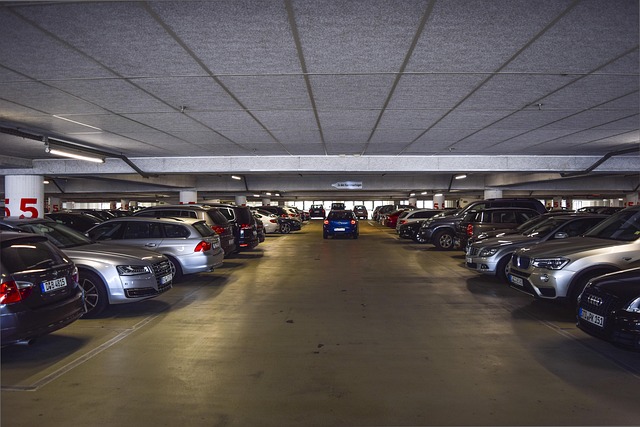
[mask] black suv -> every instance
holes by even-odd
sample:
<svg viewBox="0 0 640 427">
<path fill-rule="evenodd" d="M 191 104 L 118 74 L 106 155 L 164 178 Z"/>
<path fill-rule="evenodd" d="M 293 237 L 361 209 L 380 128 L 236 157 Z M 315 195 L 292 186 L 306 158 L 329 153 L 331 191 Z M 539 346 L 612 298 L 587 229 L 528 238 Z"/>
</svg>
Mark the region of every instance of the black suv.
<svg viewBox="0 0 640 427">
<path fill-rule="evenodd" d="M 311 218 L 313 218 L 320 217 L 324 219 L 326 215 L 326 212 L 323 205 L 319 204 L 317 205 L 312 205 L 309 210 L 309 214 Z"/>
<path fill-rule="evenodd" d="M 455 248 L 455 238 L 458 225 L 468 213 L 474 210 L 480 210 L 488 208 L 503 207 L 517 207 L 533 209 L 541 214 L 547 211 L 544 205 L 538 200 L 534 198 L 500 198 L 498 199 L 488 199 L 472 202 L 455 214 L 447 217 L 431 218 L 423 222 L 414 240 L 420 243 L 430 243 L 440 250 L 451 250 Z"/>
<path fill-rule="evenodd" d="M 207 204 L 207 206 L 211 206 L 216 208 L 231 222 L 235 225 L 236 241 L 240 249 L 254 249 L 259 243 L 259 239 L 257 229 L 257 221 L 249 207 L 245 206 L 240 206 L 228 204 L 215 204 Z"/>
</svg>

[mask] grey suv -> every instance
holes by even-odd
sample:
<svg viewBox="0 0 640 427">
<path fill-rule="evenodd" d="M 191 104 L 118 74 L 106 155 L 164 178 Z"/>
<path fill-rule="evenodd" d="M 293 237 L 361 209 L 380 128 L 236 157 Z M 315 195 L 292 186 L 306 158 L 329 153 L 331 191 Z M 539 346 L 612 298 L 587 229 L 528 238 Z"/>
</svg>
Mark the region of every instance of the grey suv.
<svg viewBox="0 0 640 427">
<path fill-rule="evenodd" d="M 455 246 L 455 238 L 457 225 L 466 215 L 469 211 L 497 207 L 520 207 L 533 209 L 541 214 L 546 212 L 546 208 L 539 200 L 532 198 L 501 198 L 497 199 L 489 199 L 472 202 L 453 215 L 437 218 L 430 218 L 423 222 L 414 240 L 420 243 L 432 243 L 437 249 L 444 250 L 452 250 Z"/>
<path fill-rule="evenodd" d="M 515 250 L 508 268 L 508 277 L 512 287 L 542 299 L 565 299 L 574 304 L 589 280 L 604 274 L 640 266 L 640 206 L 635 206 L 621 211 L 609 217 L 588 231 L 582 236 L 547 242 Z"/>
<path fill-rule="evenodd" d="M 21 219 L 9 217 L 0 221 L 0 228 L 18 230 L 42 235 L 63 251 L 76 265 L 79 271 L 79 282 L 84 291 L 87 313 L 83 317 L 95 317 L 111 304 L 129 303 L 155 297 L 172 288 L 172 270 L 168 258 L 153 251 L 108 243 L 95 243 L 80 233 L 60 223 L 46 219 Z"/>
<path fill-rule="evenodd" d="M 224 254 L 220 244 L 219 236 L 201 220 L 189 218 L 152 218 L 131 216 L 108 220 L 91 229 L 87 233 L 89 237 L 97 241 L 105 241 L 154 250 L 166 256 L 174 269 L 174 281 L 179 281 L 183 275 L 211 271 L 223 264 Z"/>
</svg>

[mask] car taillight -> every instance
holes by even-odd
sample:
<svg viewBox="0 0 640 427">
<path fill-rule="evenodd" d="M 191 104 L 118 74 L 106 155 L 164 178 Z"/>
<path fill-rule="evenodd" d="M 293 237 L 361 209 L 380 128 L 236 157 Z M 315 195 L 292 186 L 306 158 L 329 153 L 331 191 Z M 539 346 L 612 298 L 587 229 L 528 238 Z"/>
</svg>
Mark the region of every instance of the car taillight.
<svg viewBox="0 0 640 427">
<path fill-rule="evenodd" d="M 194 252 L 203 252 L 211 249 L 211 245 L 210 243 L 205 241 L 202 241 L 198 243 L 194 249 Z"/>
<path fill-rule="evenodd" d="M 351 220 L 351 225 L 355 225 L 356 224 L 356 220 L 351 219 L 353 220 Z"/>
<path fill-rule="evenodd" d="M 279 216 L 286 218 L 289 216 L 285 213 L 284 213 Z"/>
<path fill-rule="evenodd" d="M 272 223 L 277 223 L 277 220 L 273 219 L 268 220 Z"/>
<path fill-rule="evenodd" d="M 408 221 L 406 220 L 401 220 L 399 221 L 401 225 L 406 223 Z"/>
<path fill-rule="evenodd" d="M 17 282 L 10 280 L 12 281 L 7 281 L 0 284 L 0 304 L 10 304 L 14 303 L 19 302 L 29 296 L 33 288 L 33 284 L 28 282 Z"/>
<path fill-rule="evenodd" d="M 474 228 L 472 224 L 468 224 L 467 227 L 466 232 L 468 236 L 473 236 L 473 228 Z"/>
<path fill-rule="evenodd" d="M 224 234 L 225 229 L 224 228 L 224 227 L 217 225 L 213 225 L 215 226 L 211 226 L 211 229 L 216 232 L 216 233 L 220 235 Z"/>
<path fill-rule="evenodd" d="M 251 229 L 252 227 L 252 225 L 250 224 L 241 224 L 241 229 L 244 230 Z"/>
<path fill-rule="evenodd" d="M 329 222 L 328 220 L 324 220 L 323 222 L 326 226 L 327 224 L 328 226 Z"/>
</svg>

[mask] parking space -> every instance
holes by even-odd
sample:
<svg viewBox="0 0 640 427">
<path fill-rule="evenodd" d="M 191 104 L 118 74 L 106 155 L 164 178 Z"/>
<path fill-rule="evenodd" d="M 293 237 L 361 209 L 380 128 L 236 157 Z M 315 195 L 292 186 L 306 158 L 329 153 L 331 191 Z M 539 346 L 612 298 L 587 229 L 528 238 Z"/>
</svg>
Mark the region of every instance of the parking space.
<svg viewBox="0 0 640 427">
<path fill-rule="evenodd" d="M 370 221 L 360 221 L 360 238 L 322 238 L 322 220 L 312 220 L 300 231 L 286 235 L 270 235 L 256 248 L 225 260 L 223 268 L 188 278 L 153 300 L 113 307 L 96 319 L 83 319 L 30 345 L 2 349 L 2 426 L 118 425 L 123 426 L 191 425 L 195 426 L 493 425 L 636 425 L 640 412 L 636 393 L 640 382 L 639 354 L 623 350 L 586 335 L 575 327 L 573 311 L 565 305 L 535 300 L 492 279 L 465 269 L 463 252 L 448 252 L 396 238 L 395 231 Z"/>
</svg>

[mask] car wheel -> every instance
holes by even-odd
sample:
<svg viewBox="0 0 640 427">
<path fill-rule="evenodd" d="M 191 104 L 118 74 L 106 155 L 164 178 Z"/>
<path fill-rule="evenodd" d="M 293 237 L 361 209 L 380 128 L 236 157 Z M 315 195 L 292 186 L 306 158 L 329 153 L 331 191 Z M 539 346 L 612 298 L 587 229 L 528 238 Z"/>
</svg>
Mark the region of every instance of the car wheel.
<svg viewBox="0 0 640 427">
<path fill-rule="evenodd" d="M 443 230 L 438 232 L 434 236 L 434 244 L 437 249 L 444 250 L 452 250 L 454 247 L 454 236 L 448 230 Z"/>
<path fill-rule="evenodd" d="M 183 272 L 181 267 L 178 261 L 174 258 L 170 256 L 166 255 L 171 265 L 171 267 L 173 274 L 173 282 L 176 283 L 180 281 L 183 277 Z"/>
<path fill-rule="evenodd" d="M 508 255 L 503 257 L 498 263 L 496 267 L 496 275 L 500 281 L 508 282 L 507 275 L 507 267 L 511 258 L 511 254 Z"/>
<path fill-rule="evenodd" d="M 280 227 L 280 232 L 284 234 L 289 234 L 291 231 L 291 225 L 287 223 L 283 223 Z"/>
<path fill-rule="evenodd" d="M 108 305 L 108 295 L 103 281 L 94 273 L 86 271 L 80 271 L 79 278 L 80 285 L 84 291 L 84 297 L 86 313 L 82 316 L 85 318 L 90 318 L 98 316 Z"/>
<path fill-rule="evenodd" d="M 427 239 L 421 233 L 417 233 L 411 238 L 415 241 L 414 242 L 421 244 L 425 244 L 427 243 Z"/>
</svg>

